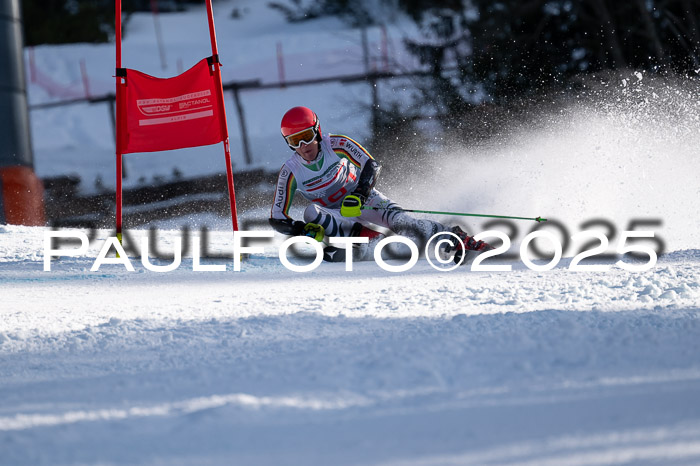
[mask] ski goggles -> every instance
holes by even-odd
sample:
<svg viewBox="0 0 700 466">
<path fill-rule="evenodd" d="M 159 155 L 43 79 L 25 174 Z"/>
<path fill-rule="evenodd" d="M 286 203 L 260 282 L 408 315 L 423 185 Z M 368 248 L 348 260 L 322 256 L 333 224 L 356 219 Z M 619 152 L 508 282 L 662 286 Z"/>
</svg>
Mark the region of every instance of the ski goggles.
<svg viewBox="0 0 700 466">
<path fill-rule="evenodd" d="M 286 142 L 291 148 L 296 149 L 300 148 L 302 144 L 310 144 L 315 140 L 317 136 L 318 122 L 313 126 L 298 132 L 285 137 Z"/>
</svg>

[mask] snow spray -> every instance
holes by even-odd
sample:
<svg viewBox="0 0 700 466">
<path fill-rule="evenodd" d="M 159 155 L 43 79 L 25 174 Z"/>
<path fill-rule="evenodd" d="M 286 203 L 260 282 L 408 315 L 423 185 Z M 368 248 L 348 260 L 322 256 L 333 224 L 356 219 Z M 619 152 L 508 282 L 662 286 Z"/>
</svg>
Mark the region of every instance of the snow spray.
<svg viewBox="0 0 700 466">
<path fill-rule="evenodd" d="M 450 176 L 435 175 L 440 185 L 439 207 L 445 210 L 546 212 L 551 224 L 559 221 L 572 233 L 586 229 L 582 225 L 597 219 L 598 226 L 608 230 L 613 225 L 619 238 L 622 230 L 634 230 L 633 221 L 655 226 L 658 243 L 664 242 L 668 251 L 696 247 L 700 242 L 700 108 L 699 77 L 667 78 L 633 72 L 617 78 L 591 76 L 579 92 L 554 111 L 548 111 L 530 118 L 530 122 L 514 130 L 505 129 L 501 135 L 475 147 L 448 149 L 446 158 L 440 161 L 440 172 Z M 416 184 L 418 189 L 394 191 L 406 202 L 420 205 L 427 200 L 434 204 L 434 186 Z M 569 256 L 581 249 L 569 248 Z"/>
</svg>

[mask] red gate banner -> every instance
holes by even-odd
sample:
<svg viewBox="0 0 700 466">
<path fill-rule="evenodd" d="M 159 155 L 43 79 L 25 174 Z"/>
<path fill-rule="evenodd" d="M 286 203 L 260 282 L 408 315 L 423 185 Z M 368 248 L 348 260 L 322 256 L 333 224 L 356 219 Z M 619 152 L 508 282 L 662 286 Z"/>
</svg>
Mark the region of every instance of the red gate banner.
<svg viewBox="0 0 700 466">
<path fill-rule="evenodd" d="M 122 68 L 122 0 L 115 0 L 116 68 L 116 119 L 117 123 L 116 166 L 116 230 L 120 243 L 122 230 L 122 196 L 123 154 L 137 152 L 152 152 L 207 145 L 223 142 L 227 177 L 228 190 L 233 230 L 238 230 L 237 214 L 229 140 L 220 70 L 220 65 L 213 17 L 212 0 L 205 0 L 209 29 L 212 55 L 178 76 L 166 79 L 156 78 L 135 70 Z"/>
<path fill-rule="evenodd" d="M 222 118 L 220 114 L 219 97 L 217 93 L 222 88 L 216 82 L 214 72 L 205 58 L 182 74 L 168 79 L 157 78 L 135 70 L 127 69 L 125 81 L 122 85 L 120 102 L 125 111 L 119 113 L 125 121 L 119 122 L 124 131 L 119 132 L 119 153 L 149 152 L 169 150 L 213 144 L 221 142 L 227 137 L 222 132 Z"/>
</svg>

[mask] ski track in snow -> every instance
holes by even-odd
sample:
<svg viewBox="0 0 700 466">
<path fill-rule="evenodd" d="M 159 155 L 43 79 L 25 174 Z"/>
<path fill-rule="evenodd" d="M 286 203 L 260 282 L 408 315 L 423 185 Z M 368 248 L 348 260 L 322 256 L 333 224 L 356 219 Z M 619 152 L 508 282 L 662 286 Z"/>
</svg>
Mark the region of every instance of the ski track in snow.
<svg viewBox="0 0 700 466">
<path fill-rule="evenodd" d="M 700 250 L 667 253 L 649 272 L 633 273 L 614 267 L 607 272 L 570 272 L 566 260 L 550 272 L 534 272 L 515 262 L 513 272 L 437 272 L 421 260 L 410 272 L 390 274 L 371 262 L 356 263 L 354 273 L 345 272 L 343 264 L 322 264 L 315 272 L 287 272 L 271 251 L 243 261 L 241 272 L 233 272 L 231 262 L 226 272 L 192 272 L 190 256 L 174 273 L 149 272 L 134 258 L 135 273 L 116 265 L 103 265 L 98 273 L 89 270 L 101 244 L 93 244 L 87 256 L 54 260 L 51 272 L 43 272 L 43 228 L 0 226 L 0 285 L 3 297 L 0 331 L 0 445 L 6 464 L 231 464 L 552 464 L 691 463 L 700 459 Z M 212 250 L 223 250 L 230 239 L 230 231 L 212 235 Z M 174 232 L 162 232 L 163 243 Z"/>
</svg>

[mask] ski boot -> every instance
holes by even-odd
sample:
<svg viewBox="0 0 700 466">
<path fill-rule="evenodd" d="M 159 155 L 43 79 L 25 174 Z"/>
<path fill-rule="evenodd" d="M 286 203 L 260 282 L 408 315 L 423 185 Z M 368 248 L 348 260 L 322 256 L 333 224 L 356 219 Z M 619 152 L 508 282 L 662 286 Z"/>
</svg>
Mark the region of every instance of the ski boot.
<svg viewBox="0 0 700 466">
<path fill-rule="evenodd" d="M 369 238 L 369 243 L 361 244 L 353 244 L 352 248 L 353 260 L 358 261 L 364 260 L 367 255 L 372 248 L 371 246 L 385 236 L 381 233 L 365 227 L 356 221 L 350 231 L 350 237 L 365 237 Z M 343 247 L 327 246 L 324 250 L 323 260 L 329 262 L 345 262 L 347 250 Z"/>
<path fill-rule="evenodd" d="M 458 226 L 454 226 L 447 231 L 451 232 L 461 239 L 461 243 L 458 242 L 457 245 L 451 247 L 447 246 L 444 250 L 445 253 L 449 253 L 454 250 L 455 251 L 454 262 L 458 264 L 462 259 L 467 251 L 483 252 L 494 248 L 484 241 L 477 241 L 471 236 L 470 236 Z"/>
</svg>

